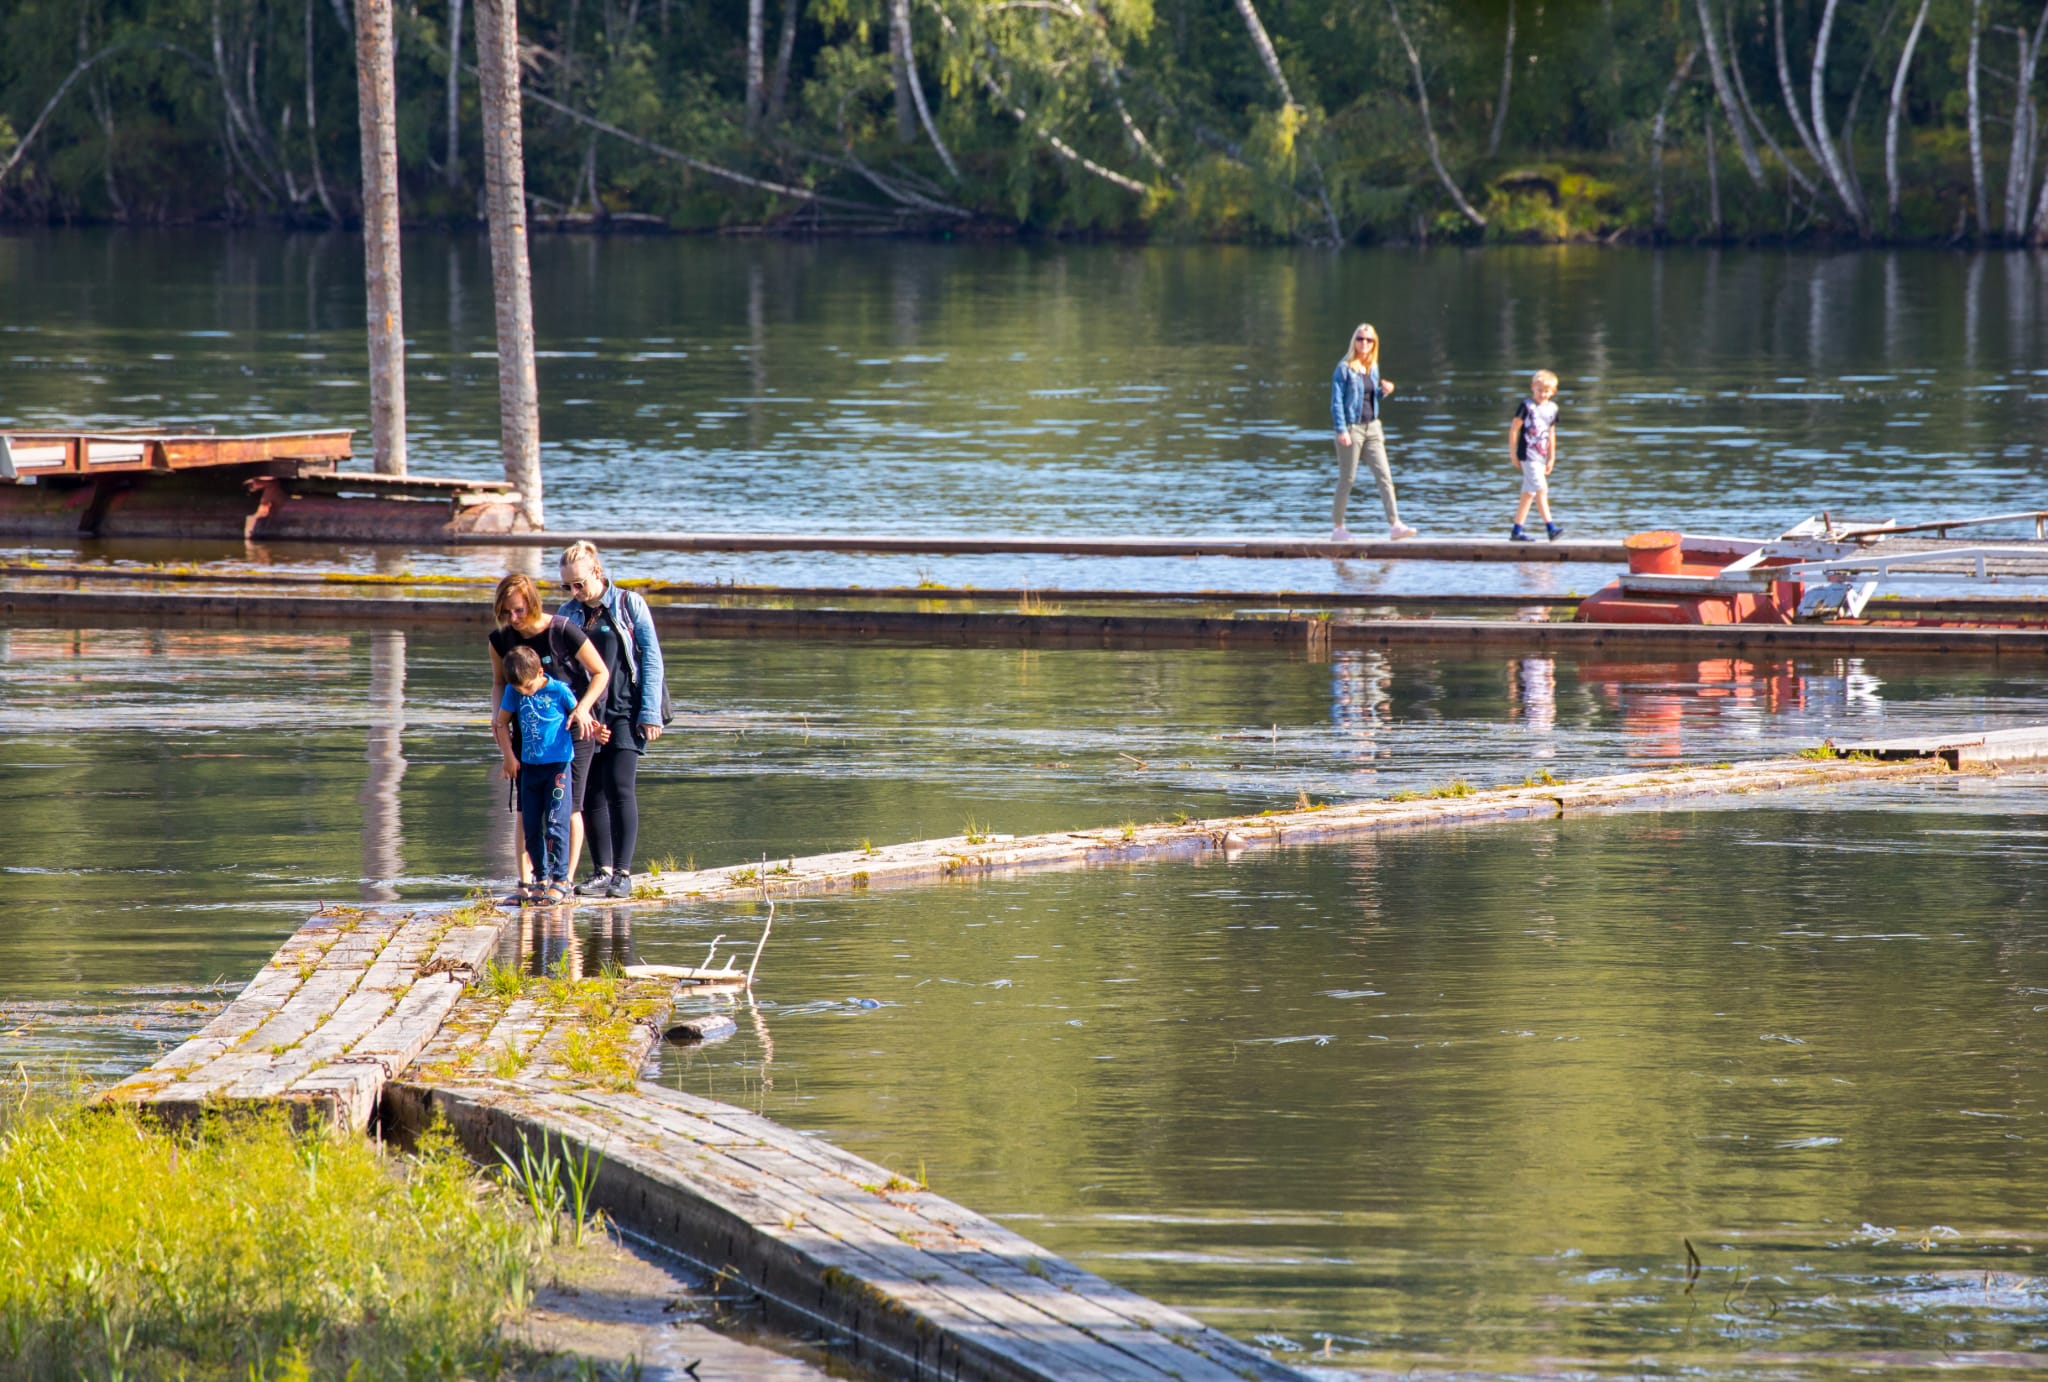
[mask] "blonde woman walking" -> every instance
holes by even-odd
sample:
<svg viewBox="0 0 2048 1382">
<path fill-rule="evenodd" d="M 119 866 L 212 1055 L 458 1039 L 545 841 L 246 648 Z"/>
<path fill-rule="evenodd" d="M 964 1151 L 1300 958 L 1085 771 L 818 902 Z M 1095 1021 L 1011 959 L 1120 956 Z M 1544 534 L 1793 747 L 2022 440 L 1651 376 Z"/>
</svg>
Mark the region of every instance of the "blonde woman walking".
<svg viewBox="0 0 2048 1382">
<path fill-rule="evenodd" d="M 1355 330 L 1346 353 L 1332 374 L 1331 409 L 1338 466 L 1338 482 L 1333 505 L 1332 541 L 1344 542 L 1353 540 L 1345 525 L 1346 508 L 1362 455 L 1371 469 L 1389 525 L 1389 539 L 1398 540 L 1414 536 L 1417 530 L 1401 522 L 1379 416 L 1381 400 L 1395 391 L 1395 384 L 1381 378 L 1378 367 L 1379 341 L 1377 330 L 1371 324 L 1360 324 Z"/>
</svg>

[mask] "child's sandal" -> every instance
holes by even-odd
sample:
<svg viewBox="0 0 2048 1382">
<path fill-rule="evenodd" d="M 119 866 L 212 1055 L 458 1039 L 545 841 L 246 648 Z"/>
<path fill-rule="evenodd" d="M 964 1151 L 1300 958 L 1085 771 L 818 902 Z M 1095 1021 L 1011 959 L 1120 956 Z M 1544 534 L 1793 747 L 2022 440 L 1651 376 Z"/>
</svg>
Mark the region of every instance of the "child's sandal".
<svg viewBox="0 0 2048 1382">
<path fill-rule="evenodd" d="M 559 882 L 549 882 L 540 892 L 539 900 L 542 906 L 557 906 L 563 904 L 568 898 L 567 889 Z"/>
</svg>

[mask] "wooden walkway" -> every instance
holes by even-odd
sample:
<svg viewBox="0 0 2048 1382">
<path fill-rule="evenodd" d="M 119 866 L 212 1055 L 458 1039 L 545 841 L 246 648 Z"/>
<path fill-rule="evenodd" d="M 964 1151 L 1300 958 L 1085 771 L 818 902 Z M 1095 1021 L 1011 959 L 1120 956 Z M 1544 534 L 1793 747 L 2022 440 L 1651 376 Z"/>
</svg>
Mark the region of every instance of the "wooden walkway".
<svg viewBox="0 0 2048 1382">
<path fill-rule="evenodd" d="M 1018 1235 L 879 1166 L 748 1112 L 638 1079 L 670 1017 L 678 988 L 655 967 L 590 978 L 515 979 L 486 968 L 512 916 L 474 903 L 447 913 L 374 914 L 334 907 L 308 920 L 225 1011 L 184 1044 L 101 1097 L 176 1120 L 242 1105 L 285 1104 L 304 1122 L 362 1129 L 378 1113 L 387 1132 L 403 1135 L 442 1115 L 481 1162 L 551 1146 L 559 1156 L 600 1158 L 592 1202 L 627 1232 L 755 1290 L 778 1323 L 843 1336 L 854 1360 L 910 1377 L 1052 1382 L 1303 1378 L 1249 1346 L 1071 1265 Z M 1120 862 L 1354 837 L 1383 830 L 1547 817 L 1690 798 L 1949 772 L 1940 753 L 1899 762 L 1818 758 L 1635 773 L 1207 821 L 1027 837 L 935 840 L 744 868 L 653 877 L 658 897 L 756 897 L 980 875 L 1029 867 Z M 2048 729 L 2026 739 L 2048 756 Z"/>
<path fill-rule="evenodd" d="M 889 638 L 912 642 L 1001 646 L 1274 648 L 1316 657 L 1334 648 L 1417 647 L 1471 652 L 1674 651 L 1684 655 L 1935 655 L 2038 660 L 2048 656 L 2048 628 L 1901 628 L 1881 624 L 1672 626 L 1577 623 L 1549 619 L 1473 618 L 1341 619 L 1297 612 L 1207 616 L 1159 614 L 1039 613 L 945 609 L 771 608 L 767 606 L 653 603 L 654 619 L 664 636 L 743 638 Z M 204 627 L 484 628 L 489 617 L 482 603 L 470 599 L 66 589 L 13 585 L 0 590 L 0 621 L 164 623 Z"/>
<path fill-rule="evenodd" d="M 1132 1379 L 1301 1381 L 1302 1375 L 1188 1316 L 1112 1285 L 983 1217 L 835 1147 L 740 1110 L 638 1080 L 668 1020 L 679 986 L 661 977 L 533 978 L 514 988 L 477 978 L 511 918 L 502 912 L 464 922 L 418 915 L 381 917 L 337 910 L 317 916 L 295 934 L 233 1004 L 193 1039 L 100 1097 L 177 1121 L 243 1106 L 285 1103 L 302 1121 L 361 1130 L 376 1111 L 387 1135 L 410 1136 L 442 1114 L 481 1163 L 495 1165 L 499 1149 L 520 1161 L 523 1146 L 596 1165 L 593 1205 L 634 1236 L 757 1292 L 775 1320 L 807 1330 L 826 1325 L 855 1359 L 901 1377 L 1037 1382 Z"/>
<path fill-rule="evenodd" d="M 1620 537 L 1519 543 L 1503 538 L 1430 534 L 1400 541 L 1366 540 L 1343 542 L 1288 536 L 1242 537 L 1040 537 L 1016 535 L 581 531 L 568 530 L 455 538 L 448 545 L 563 547 L 583 539 L 607 551 L 824 552 L 936 555 L 983 555 L 988 554 L 1156 558 L 1179 557 L 1293 558 L 1517 562 L 1522 563 L 1593 562 L 1618 565 L 1627 559 Z"/>
<path fill-rule="evenodd" d="M 284 1103 L 299 1121 L 362 1130 L 369 1122 L 390 1076 L 407 1066 L 436 1034 L 498 942 L 502 917 L 466 917 L 459 913 L 375 914 L 335 907 L 316 915 L 286 942 L 237 998 L 194 1037 L 102 1095 L 106 1101 L 135 1104 L 174 1121 L 233 1106 Z"/>
<path fill-rule="evenodd" d="M 1958 734 L 1844 741 L 1835 746 L 1839 753 L 1867 756 L 1889 761 L 1940 760 L 1952 769 L 2020 766 L 2048 762 L 2048 726 L 2034 726 L 1995 731 L 1966 732 Z"/>
</svg>

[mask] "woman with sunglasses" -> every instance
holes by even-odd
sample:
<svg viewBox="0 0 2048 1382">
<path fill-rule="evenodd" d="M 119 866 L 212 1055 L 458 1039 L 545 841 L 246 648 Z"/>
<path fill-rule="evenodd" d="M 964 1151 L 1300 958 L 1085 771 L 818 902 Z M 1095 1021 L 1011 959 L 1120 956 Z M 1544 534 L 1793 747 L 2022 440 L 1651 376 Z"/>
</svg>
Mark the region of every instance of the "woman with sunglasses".
<svg viewBox="0 0 2048 1382">
<path fill-rule="evenodd" d="M 610 673 L 607 692 L 596 713 L 598 747 L 586 764 L 578 761 L 575 794 L 584 819 L 596 873 L 575 891 L 581 896 L 631 897 L 631 863 L 637 842 L 637 764 L 647 745 L 662 734 L 665 666 L 649 607 L 642 597 L 609 581 L 595 545 L 582 540 L 565 549 L 561 559 L 562 586 L 569 598 L 557 612 L 586 636 Z"/>
<path fill-rule="evenodd" d="M 507 684 L 504 660 L 516 646 L 532 648 L 546 676 L 565 682 L 577 699 L 569 720 L 573 738 L 576 788 L 572 805 L 569 874 L 572 879 L 584 840 L 581 782 L 597 744 L 593 709 L 605 694 L 611 674 L 583 630 L 570 621 L 546 613 L 533 578 L 513 572 L 497 584 L 493 608 L 496 626 L 489 637 L 493 682 L 491 706 L 494 717 Z M 514 834 L 522 889 L 533 880 L 532 862 L 525 854 L 523 828 L 515 813 Z"/>
<path fill-rule="evenodd" d="M 1345 542 L 1353 540 L 1345 525 L 1346 507 L 1362 454 L 1371 468 L 1388 521 L 1390 539 L 1399 540 L 1414 536 L 1417 530 L 1400 521 L 1395 490 L 1385 448 L 1379 413 L 1381 399 L 1394 393 L 1394 383 L 1381 379 L 1378 368 L 1379 341 L 1376 329 L 1368 323 L 1357 326 L 1347 351 L 1332 375 L 1331 408 L 1338 468 L 1338 481 L 1333 508 L 1332 542 Z"/>
</svg>

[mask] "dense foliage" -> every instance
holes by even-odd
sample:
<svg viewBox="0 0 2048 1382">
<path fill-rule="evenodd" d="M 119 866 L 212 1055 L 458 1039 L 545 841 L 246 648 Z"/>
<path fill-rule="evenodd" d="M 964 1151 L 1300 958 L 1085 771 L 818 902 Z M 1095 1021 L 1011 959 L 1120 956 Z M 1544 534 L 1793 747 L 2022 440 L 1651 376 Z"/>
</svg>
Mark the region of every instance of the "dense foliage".
<svg viewBox="0 0 2048 1382">
<path fill-rule="evenodd" d="M 917 0 L 518 0 L 525 56 L 527 189 L 540 216 L 650 216 L 677 227 L 1081 233 L 1342 242 L 1364 238 L 1803 237 L 1855 240 L 2040 240 L 2048 220 L 2034 92 L 2048 6 L 2021 0 Z M 351 221 L 359 211 L 352 0 L 15 0 L 0 71 L 0 210 L 13 219 Z M 472 63 L 474 17 L 460 0 L 397 0 L 399 121 L 408 216 L 472 218 L 480 202 L 481 136 L 474 74 L 448 60 L 451 43 Z"/>
</svg>

